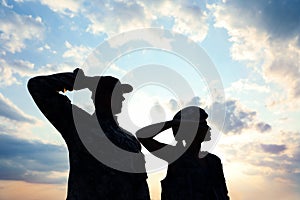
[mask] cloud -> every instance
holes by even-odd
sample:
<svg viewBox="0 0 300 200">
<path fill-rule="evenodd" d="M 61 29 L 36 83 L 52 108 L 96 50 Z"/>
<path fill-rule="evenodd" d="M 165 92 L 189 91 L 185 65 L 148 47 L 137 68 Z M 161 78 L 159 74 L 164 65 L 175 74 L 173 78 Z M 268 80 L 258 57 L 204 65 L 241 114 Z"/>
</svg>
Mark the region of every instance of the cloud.
<svg viewBox="0 0 300 200">
<path fill-rule="evenodd" d="M 231 85 L 229 89 L 227 89 L 227 92 L 232 92 L 232 93 L 248 91 L 253 92 L 253 91 L 262 93 L 266 93 L 270 92 L 270 87 L 269 87 L 266 85 L 264 85 L 252 82 L 250 79 L 241 79 L 235 82 L 231 83 Z"/>
<path fill-rule="evenodd" d="M 52 53 L 52 54 L 56 54 L 58 52 L 54 50 L 52 50 L 52 49 L 47 43 L 37 49 L 40 51 L 45 51 L 46 50 Z"/>
<path fill-rule="evenodd" d="M 35 0 L 14 0 L 14 1 L 19 3 L 30 2 L 35 1 L 41 3 L 41 4 L 46 6 L 54 12 L 55 12 L 62 15 L 68 16 L 72 18 L 79 14 L 80 10 L 84 5 L 82 0 L 66 0 L 62 1 L 58 0 L 43 0 L 39 1 Z"/>
<path fill-rule="evenodd" d="M 272 129 L 270 125 L 266 123 L 262 122 L 260 122 L 256 124 L 256 126 L 257 130 L 258 130 L 263 133 L 263 132 L 267 132 L 271 130 Z"/>
<path fill-rule="evenodd" d="M 36 7 L 41 7 L 39 4 L 45 5 L 57 14 L 71 17 L 72 19 L 64 17 L 61 25 L 71 24 L 78 20 L 72 17 L 80 17 L 84 24 L 82 31 L 86 28 L 88 32 L 95 34 L 104 34 L 113 35 L 122 32 L 138 28 L 159 27 L 165 24 L 164 17 L 173 18 L 170 24 L 170 28 L 181 33 L 184 33 L 198 41 L 203 40 L 207 33 L 208 29 L 206 21 L 207 17 L 205 12 L 200 5 L 187 2 L 181 0 L 177 1 L 153 1 L 146 3 L 142 1 L 104 1 L 100 3 L 96 1 L 87 2 L 70 0 L 61 2 L 45 0 L 40 2 L 34 1 Z M 82 63 L 91 50 L 88 46 L 82 45 L 76 45 L 68 41 L 65 42 L 66 51 L 58 54 L 56 51 L 52 51 L 51 47 L 56 44 L 49 43 L 48 38 L 48 34 L 43 46 L 39 45 L 35 48 L 41 54 L 41 59 L 37 61 L 30 57 L 21 55 L 13 59 L 7 55 L 8 52 L 13 53 L 18 53 L 27 48 L 30 41 L 41 41 L 45 34 L 52 33 L 57 30 L 47 26 L 52 24 L 45 21 L 40 17 L 33 17 L 30 15 L 18 14 L 16 10 L 5 7 L 0 10 L 0 14 L 4 16 L 0 21 L 0 39 L 2 43 L 0 50 L 0 54 L 4 55 L 0 60 L 0 71 L 5 75 L 0 77 L 1 86 L 9 86 L 15 84 L 20 84 L 23 80 L 15 77 L 22 76 L 20 78 L 60 71 L 67 69 L 73 69 L 78 63 Z M 63 59 L 68 63 L 58 65 L 52 61 L 45 63 L 42 62 L 52 56 L 52 54 L 61 55 L 59 59 Z M 32 1 L 18 1 L 17 6 L 24 4 Z M 60 48 L 56 48 L 58 52 Z M 48 53 L 52 53 L 49 57 Z"/>
<path fill-rule="evenodd" d="M 208 26 L 206 22 L 208 16 L 202 7 L 206 7 L 198 3 L 194 3 L 181 0 L 171 1 L 167 0 L 159 1 L 151 1 L 147 2 L 138 0 L 132 1 L 122 1 L 116 0 L 110 1 L 106 0 L 101 2 L 96 1 L 92 1 L 88 3 L 82 3 L 81 1 L 68 1 L 62 4 L 46 0 L 43 0 L 42 3 L 47 6 L 55 12 L 73 17 L 75 15 L 80 15 L 84 16 L 90 21 L 86 31 L 95 34 L 99 34 L 104 33 L 110 35 L 114 35 L 126 31 L 139 28 L 158 27 L 166 26 L 166 24 L 169 24 L 167 28 L 180 33 L 186 34 L 196 41 L 201 41 L 205 38 L 208 31 Z M 69 5 L 72 2 L 72 6 L 70 8 Z"/>
<path fill-rule="evenodd" d="M 286 145 L 270 144 L 261 144 L 261 148 L 262 148 L 264 152 L 274 154 L 278 154 L 285 151 L 287 149 Z"/>
<path fill-rule="evenodd" d="M 208 109 L 208 113 L 212 112 L 214 110 L 215 113 L 211 113 L 214 115 L 219 115 L 219 110 L 221 113 L 222 109 L 220 108 L 225 108 L 225 113 L 224 126 L 222 132 L 227 133 L 231 132 L 237 134 L 241 134 L 243 130 L 252 127 L 256 120 L 256 112 L 245 108 L 236 100 L 227 100 L 227 101 L 220 103 L 222 102 L 214 102 Z"/>
<path fill-rule="evenodd" d="M 7 8 L 2 7 L 0 10 L 0 24 L 0 37 L 1 45 L 0 50 L 4 55 L 6 51 L 13 53 L 19 52 L 26 47 L 26 40 L 42 40 L 44 33 L 44 26 L 42 21 L 40 17 L 35 18 L 30 15 L 20 15 Z"/>
<path fill-rule="evenodd" d="M 299 88 L 300 78 L 300 63 L 299 58 L 300 54 L 299 35 L 300 26 L 299 1 L 261 1 L 257 0 L 253 1 L 244 1 L 230 0 L 225 3 L 216 4 L 209 6 L 215 17 L 215 26 L 226 29 L 229 36 L 229 41 L 232 42 L 231 51 L 232 58 L 236 60 L 246 62 L 248 66 L 259 72 L 266 82 L 274 82 L 285 91 L 280 94 L 285 96 L 285 100 L 283 103 L 282 99 L 276 99 L 277 103 L 282 103 L 296 105 L 296 103 L 291 103 L 299 100 L 300 94 Z"/>
<path fill-rule="evenodd" d="M 18 83 L 18 81 L 13 75 L 13 70 L 11 68 L 7 67 L 7 62 L 3 59 L 0 58 L 0 74 L 1 72 L 0 81 L 0 87 L 11 85 L 15 83 Z"/>
<path fill-rule="evenodd" d="M 38 141 L 31 141 L 23 139 L 18 138 L 14 136 L 0 134 L 0 179 L 5 180 L 22 180 L 27 182 L 36 183 L 66 183 L 66 174 L 62 175 L 55 175 L 57 171 L 62 173 L 68 171 L 68 166 L 66 148 L 62 146 L 50 144 L 45 144 Z"/>
<path fill-rule="evenodd" d="M 289 38 L 293 38 L 299 34 L 300 26 L 300 16 L 299 11 L 300 3 L 298 0 L 284 1 L 266 1 L 254 0 L 250 2 L 244 1 L 232 0 L 228 0 L 225 5 L 227 9 L 240 17 L 238 20 L 242 23 L 247 22 L 247 24 L 258 28 L 269 33 L 272 38 L 282 38 L 284 39 Z"/>
<path fill-rule="evenodd" d="M 177 111 L 179 109 L 179 105 L 177 101 L 173 99 L 172 98 L 169 102 L 169 106 L 172 111 Z"/>
<path fill-rule="evenodd" d="M 158 102 L 157 102 L 150 108 L 149 115 L 150 113 L 151 124 L 157 123 L 160 122 L 166 121 L 166 112 L 162 105 Z"/>
<path fill-rule="evenodd" d="M 0 58 L 0 72 L 3 74 L 0 78 L 1 87 L 9 86 L 15 84 L 21 84 L 20 80 L 16 78 L 17 76 L 24 77 L 31 77 L 39 75 L 49 75 L 54 73 L 63 72 L 71 72 L 73 71 L 75 67 L 74 68 L 75 63 L 73 63 L 75 59 L 79 60 L 80 59 L 82 55 L 77 55 L 77 57 L 72 57 L 70 54 L 70 60 L 73 60 L 68 63 L 54 64 L 48 64 L 41 66 L 38 67 L 33 63 L 29 61 L 25 60 L 19 59 L 12 60 L 8 59 L 7 60 Z M 75 51 L 77 51 L 76 49 L 75 47 Z M 78 65 L 78 63 L 75 64 Z"/>
<path fill-rule="evenodd" d="M 10 8 L 10 9 L 14 7 L 12 5 L 8 5 L 8 4 L 6 0 L 2 0 L 1 5 L 5 7 Z"/>
<path fill-rule="evenodd" d="M 83 45 L 75 46 L 70 43 L 67 41 L 65 41 L 65 46 L 67 47 L 67 51 L 64 52 L 62 56 L 64 58 L 72 60 L 72 62 L 77 63 L 77 65 L 84 62 L 85 58 L 87 57 L 90 52 L 91 54 L 92 49 Z"/>
<path fill-rule="evenodd" d="M 243 135 L 227 135 L 219 144 L 220 151 L 224 155 L 226 155 L 225 173 L 226 175 L 226 170 L 233 172 L 236 166 L 242 166 L 242 168 L 238 169 L 239 173 L 248 175 L 250 179 L 257 177 L 262 177 L 269 181 L 279 181 L 283 184 L 292 187 L 299 185 L 299 169 L 300 165 L 299 158 L 300 153 L 299 148 L 299 144 L 295 141 L 299 141 L 299 132 L 282 132 L 274 134 L 260 134 L 258 139 L 258 135 L 250 132 Z"/>
<path fill-rule="evenodd" d="M 130 1 L 111 0 L 97 1 L 92 1 L 88 2 L 80 0 L 79 1 L 71 0 L 62 1 L 56 0 L 43 0 L 39 2 L 48 7 L 54 12 L 72 18 L 76 16 L 82 16 L 89 20 L 89 24 L 86 30 L 87 31 L 93 34 L 105 33 L 109 35 L 113 35 L 122 32 L 138 28 L 159 27 L 165 26 L 167 23 L 168 28 L 180 33 L 186 34 L 196 41 L 202 41 L 205 37 L 208 31 L 208 26 L 206 22 L 208 17 L 205 11 L 205 4 L 203 3 L 193 2 L 181 0 L 172 1 L 168 0 L 159 1 L 161 0 L 147 1 L 147 2 L 138 0 Z"/>
<path fill-rule="evenodd" d="M 35 119 L 30 116 L 27 115 L 20 109 L 15 105 L 7 98 L 0 93 L 0 116 L 4 117 L 8 119 L 20 122 L 35 123 L 36 121 Z"/>
<path fill-rule="evenodd" d="M 204 9 L 205 5 L 200 2 L 188 1 L 181 0 L 169 1 L 170 0 L 160 1 L 156 0 L 146 4 L 144 1 L 139 1 L 144 8 L 146 13 L 153 18 L 156 19 L 156 23 L 161 20 L 167 23 L 168 21 L 164 21 L 165 17 L 166 19 L 172 18 L 169 21 L 173 22 L 170 28 L 174 31 L 184 34 L 188 36 L 193 40 L 197 41 L 197 42 L 201 41 L 205 38 L 208 31 L 208 25 L 206 21 L 208 16 Z"/>
<path fill-rule="evenodd" d="M 210 120 L 217 128 L 222 129 L 221 124 L 216 124 L 219 123 L 213 120 L 215 119 L 219 119 L 215 116 L 223 116 L 223 112 L 225 111 L 225 115 L 224 124 L 222 131 L 226 134 L 242 134 L 246 130 L 256 130 L 260 133 L 270 132 L 272 130 L 272 126 L 269 124 L 260 120 L 257 115 L 257 112 L 248 108 L 241 104 L 238 100 L 234 99 L 229 99 L 224 102 L 214 102 L 210 105 L 208 105 L 204 108 L 209 116 L 208 120 Z M 187 106 L 191 106 L 191 105 L 203 107 L 203 103 L 201 102 L 201 98 L 197 96 L 196 96 L 185 103 L 184 101 L 179 103 L 176 99 L 171 99 L 166 105 L 169 110 L 173 113 L 178 111 L 183 108 Z"/>
<path fill-rule="evenodd" d="M 49 8 L 55 12 L 65 15 L 70 16 L 68 17 L 73 17 L 78 14 L 83 5 L 83 1 L 79 0 L 63 0 L 65 1 L 57 0 L 40 0 L 41 4 L 48 6 Z"/>
<path fill-rule="evenodd" d="M 186 105 L 187 106 L 200 106 L 200 99 L 201 101 L 200 97 L 196 96 L 197 97 L 193 97 Z"/>
<path fill-rule="evenodd" d="M 125 31 L 127 31 L 137 27 L 149 27 L 150 21 L 145 14 L 144 9 L 140 4 L 135 1 L 128 2 L 124 1 L 104 1 L 103 3 L 93 2 L 86 8 L 85 13 L 86 17 L 89 19 L 90 23 L 87 29 L 88 32 L 95 34 L 102 33 L 106 33 L 110 35 Z"/>
</svg>

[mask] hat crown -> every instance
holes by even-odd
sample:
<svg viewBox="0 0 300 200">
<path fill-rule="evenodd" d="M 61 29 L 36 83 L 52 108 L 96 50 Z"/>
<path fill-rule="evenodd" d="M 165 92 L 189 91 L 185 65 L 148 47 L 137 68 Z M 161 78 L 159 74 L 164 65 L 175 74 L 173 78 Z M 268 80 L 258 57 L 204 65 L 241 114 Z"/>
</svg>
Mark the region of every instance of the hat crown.
<svg viewBox="0 0 300 200">
<path fill-rule="evenodd" d="M 115 90 L 113 89 L 117 89 L 117 88 L 124 93 L 127 93 L 132 91 L 132 86 L 128 84 L 122 84 L 119 79 L 116 78 L 111 76 L 102 76 L 99 80 L 98 85 L 96 91 L 96 93 L 111 93 Z"/>
</svg>

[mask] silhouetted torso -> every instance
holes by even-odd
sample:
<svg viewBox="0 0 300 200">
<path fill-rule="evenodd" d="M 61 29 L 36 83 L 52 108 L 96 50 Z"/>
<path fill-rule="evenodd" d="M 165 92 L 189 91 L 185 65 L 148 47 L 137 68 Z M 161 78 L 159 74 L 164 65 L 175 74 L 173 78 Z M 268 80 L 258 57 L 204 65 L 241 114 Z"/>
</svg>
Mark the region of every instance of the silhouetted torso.
<svg viewBox="0 0 300 200">
<path fill-rule="evenodd" d="M 208 153 L 205 157 L 201 158 L 192 154 L 186 153 L 179 158 L 179 159 L 168 165 L 168 169 L 166 178 L 161 181 L 162 189 L 161 200 L 184 200 L 182 199 L 190 200 L 198 199 L 205 200 L 211 200 L 220 199 L 225 200 L 229 199 L 227 195 L 227 189 L 225 183 L 225 179 L 223 174 L 222 165 L 220 159 L 216 156 L 212 154 Z"/>
<path fill-rule="evenodd" d="M 91 139 L 91 145 L 93 145 L 101 151 L 101 137 L 105 137 L 98 129 L 92 125 L 95 118 L 76 106 L 71 104 L 70 100 L 65 96 L 58 93 L 58 91 L 64 91 L 64 89 L 72 90 L 75 77 L 73 73 L 63 73 L 47 76 L 43 76 L 32 78 L 28 84 L 28 88 L 33 98 L 40 109 L 47 118 L 61 134 L 65 141 L 68 147 L 70 168 L 69 175 L 67 200 L 117 199 L 150 199 L 148 188 L 146 181 L 147 177 L 146 173 L 129 173 L 116 170 L 105 165 L 96 159 L 86 148 L 83 144 L 79 136 L 75 126 L 73 117 L 72 110 L 78 114 L 80 119 L 84 120 L 81 128 L 85 130 L 86 137 Z M 114 144 L 123 149 L 135 153 L 140 157 L 139 161 L 139 165 L 145 166 L 144 156 L 141 153 L 141 146 L 135 137 L 119 127 L 117 123 L 109 118 L 101 118 L 101 127 L 105 134 Z M 125 158 L 122 160 L 115 160 L 121 164 L 131 162 L 130 158 Z M 114 152 L 110 152 L 113 160 Z"/>
</svg>

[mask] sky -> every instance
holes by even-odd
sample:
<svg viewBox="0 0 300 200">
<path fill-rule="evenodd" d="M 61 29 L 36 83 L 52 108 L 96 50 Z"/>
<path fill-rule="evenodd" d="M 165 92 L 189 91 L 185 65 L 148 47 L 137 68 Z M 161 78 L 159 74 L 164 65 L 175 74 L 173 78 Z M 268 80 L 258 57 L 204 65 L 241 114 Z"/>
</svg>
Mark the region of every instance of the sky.
<svg viewBox="0 0 300 200">
<path fill-rule="evenodd" d="M 77 67 L 82 67 L 87 74 L 93 75 L 104 70 L 96 67 L 106 60 L 111 64 L 106 72 L 137 86 L 126 101 L 126 108 L 120 116 L 120 125 L 134 133 L 138 129 L 155 122 L 172 119 L 173 115 L 181 108 L 188 105 L 202 106 L 210 115 L 209 119 L 215 143 L 206 147 L 221 158 L 229 194 L 232 200 L 265 199 L 282 199 L 295 200 L 300 198 L 300 123 L 300 12 L 300 0 L 254 0 L 250 1 L 232 0 L 176 0 L 172 1 L 164 0 L 141 1 L 137 0 L 104 0 L 100 1 L 66 0 L 1 0 L 0 11 L 0 170 L 0 200 L 65 199 L 68 170 L 68 158 L 67 149 L 61 136 L 38 110 L 27 90 L 27 81 L 34 76 L 73 71 Z M 160 199 L 160 180 L 164 178 L 166 169 L 157 169 L 148 173 L 151 199 Z M 202 67 L 199 73 L 187 58 L 196 59 L 192 48 L 195 43 L 203 50 L 199 56 L 204 59 L 209 58 L 207 62 L 201 63 L 200 67 L 206 66 L 215 76 L 210 79 Z M 70 99 L 91 113 L 93 112 L 89 91 L 81 91 L 77 97 L 71 92 L 65 93 Z M 123 40 L 128 42 L 132 36 L 141 39 L 150 37 L 149 28 L 175 33 L 165 34 L 160 41 L 152 38 L 147 44 L 140 42 L 122 44 Z M 176 36 L 184 36 L 188 39 L 191 50 L 185 53 L 183 45 Z M 156 138 L 166 142 L 172 142 L 171 134 L 166 137 Z M 217 116 L 224 116 L 223 120 L 224 124 L 218 124 Z M 105 55 L 122 55 L 111 58 Z M 143 47 L 131 52 L 132 48 Z M 162 81 L 171 79 L 168 83 Z M 128 124 L 128 117 L 132 123 Z"/>
</svg>

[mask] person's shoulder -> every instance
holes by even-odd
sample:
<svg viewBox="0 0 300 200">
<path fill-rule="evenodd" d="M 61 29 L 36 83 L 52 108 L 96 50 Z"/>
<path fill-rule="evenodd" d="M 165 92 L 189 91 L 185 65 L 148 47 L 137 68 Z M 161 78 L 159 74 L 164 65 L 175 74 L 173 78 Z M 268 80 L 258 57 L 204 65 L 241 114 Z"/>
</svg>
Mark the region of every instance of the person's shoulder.
<svg viewBox="0 0 300 200">
<path fill-rule="evenodd" d="M 121 127 L 120 126 L 120 130 L 124 133 L 127 138 L 131 140 L 138 141 L 134 134 L 133 134 L 125 129 Z"/>
<path fill-rule="evenodd" d="M 95 121 L 95 125 L 98 121 L 96 117 L 97 116 L 92 115 L 85 110 L 80 107 L 79 107 L 76 105 L 72 104 L 72 114 L 74 122 L 75 123 L 77 123 L 81 125 L 85 124 L 89 124 L 92 122 L 90 121 Z"/>
<path fill-rule="evenodd" d="M 216 155 L 208 152 L 206 156 L 205 155 L 206 159 L 207 159 L 211 161 L 212 162 L 214 162 L 221 163 L 221 159 Z"/>
</svg>

